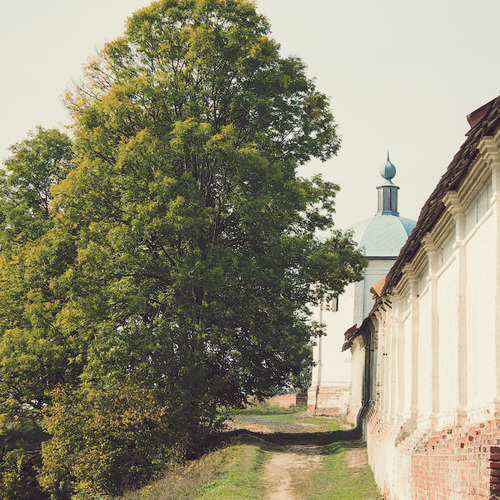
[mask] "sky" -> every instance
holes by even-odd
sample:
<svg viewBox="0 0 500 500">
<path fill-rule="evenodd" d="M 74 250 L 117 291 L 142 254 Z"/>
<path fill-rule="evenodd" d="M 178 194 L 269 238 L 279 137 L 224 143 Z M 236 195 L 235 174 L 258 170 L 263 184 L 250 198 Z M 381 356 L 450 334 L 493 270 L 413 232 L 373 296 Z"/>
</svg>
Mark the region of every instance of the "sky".
<svg viewBox="0 0 500 500">
<path fill-rule="evenodd" d="M 416 220 L 422 206 L 464 140 L 468 129 L 466 115 L 500 94 L 500 77 L 498 23 L 500 16 L 500 2 L 496 0 L 301 0 L 256 0 L 258 10 L 270 20 L 273 38 L 280 44 L 282 56 L 294 55 L 302 58 L 319 90 L 329 96 L 342 141 L 338 155 L 325 163 L 314 161 L 300 169 L 300 175 L 307 176 L 318 173 L 342 186 L 337 198 L 336 226 L 344 228 L 359 220 L 371 217 L 376 210 L 376 187 L 382 180 L 379 173 L 388 152 L 398 171 L 394 181 L 400 188 L 400 214 Z M 149 0 L 29 0 L 18 2 L 0 0 L 0 160 L 9 156 L 9 146 L 24 139 L 36 126 L 64 128 L 70 122 L 61 100 L 61 94 L 82 76 L 82 64 L 105 44 L 122 34 L 127 16 L 149 4 Z"/>
</svg>

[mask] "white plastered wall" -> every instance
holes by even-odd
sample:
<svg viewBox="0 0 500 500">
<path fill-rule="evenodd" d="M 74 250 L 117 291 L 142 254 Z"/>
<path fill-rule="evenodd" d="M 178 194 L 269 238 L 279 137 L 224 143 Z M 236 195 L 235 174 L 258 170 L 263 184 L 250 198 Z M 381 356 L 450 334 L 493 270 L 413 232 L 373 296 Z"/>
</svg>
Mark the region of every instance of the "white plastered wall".
<svg viewBox="0 0 500 500">
<path fill-rule="evenodd" d="M 325 335 L 316 340 L 316 344 L 313 350 L 313 357 L 315 364 L 312 375 L 312 384 L 308 392 L 308 407 L 312 408 L 337 410 L 340 414 L 349 415 L 353 421 L 357 417 L 353 413 L 353 404 L 360 406 L 361 400 L 352 402 L 351 388 L 353 376 L 357 379 L 356 384 L 362 380 L 362 375 L 352 375 L 363 369 L 364 355 L 360 350 L 354 361 L 350 350 L 342 351 L 342 347 L 345 341 L 344 333 L 355 324 L 359 327 L 370 311 L 373 306 L 373 300 L 370 288 L 387 274 L 394 262 L 395 258 L 379 259 L 369 259 L 364 280 L 357 283 L 350 284 L 339 298 L 337 311 L 330 310 L 326 306 L 314 308 L 313 319 L 325 325 Z"/>
<path fill-rule="evenodd" d="M 378 484 L 391 498 L 410 499 L 409 477 L 409 456 L 402 445 L 413 433 L 432 432 L 452 426 L 480 423 L 500 417 L 500 135 L 495 138 L 487 138 L 480 147 L 482 153 L 457 192 L 450 192 L 444 197 L 447 211 L 428 234 L 419 251 L 407 266 L 390 299 L 401 307 L 402 315 L 386 308 L 377 312 L 378 359 L 377 376 L 378 397 L 372 418 L 378 429 L 385 428 L 385 437 L 367 434 L 370 461 Z M 394 390 L 394 383 L 405 390 Z"/>
</svg>

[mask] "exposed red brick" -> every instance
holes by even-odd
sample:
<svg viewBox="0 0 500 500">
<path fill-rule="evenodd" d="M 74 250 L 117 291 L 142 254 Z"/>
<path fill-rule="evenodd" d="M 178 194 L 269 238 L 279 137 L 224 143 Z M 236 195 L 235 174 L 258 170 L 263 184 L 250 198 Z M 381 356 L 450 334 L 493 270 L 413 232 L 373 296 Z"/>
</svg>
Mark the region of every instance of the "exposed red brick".
<svg viewBox="0 0 500 500">
<path fill-rule="evenodd" d="M 288 408 L 292 406 L 306 405 L 307 401 L 307 394 L 303 394 L 297 393 L 299 394 L 286 394 L 272 397 L 268 401 L 271 406 L 277 406 L 285 408 Z"/>
<path fill-rule="evenodd" d="M 460 427 L 455 426 L 430 433 L 423 431 L 415 431 L 398 444 L 398 452 L 410 457 L 411 465 L 409 479 L 412 499 L 418 500 L 459 498 L 485 500 L 500 492 L 500 419 L 490 422 Z M 367 432 L 371 435 L 370 447 L 375 448 L 393 440 L 401 428 L 392 428 L 375 412 L 367 421 Z M 389 494 L 386 498 L 393 498 Z"/>
</svg>

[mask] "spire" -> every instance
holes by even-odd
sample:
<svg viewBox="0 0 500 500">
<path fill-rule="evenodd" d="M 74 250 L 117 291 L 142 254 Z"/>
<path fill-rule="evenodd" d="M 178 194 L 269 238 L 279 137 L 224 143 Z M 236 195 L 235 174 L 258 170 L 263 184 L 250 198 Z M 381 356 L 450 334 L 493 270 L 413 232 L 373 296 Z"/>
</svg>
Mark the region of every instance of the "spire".
<svg viewBox="0 0 500 500">
<path fill-rule="evenodd" d="M 380 173 L 385 182 L 381 185 L 377 187 L 378 193 L 378 208 L 377 215 L 387 214 L 399 216 L 398 207 L 398 193 L 399 187 L 395 185 L 392 181 L 396 174 L 396 168 L 390 160 L 389 151 L 387 153 L 387 162 L 381 166 Z"/>
</svg>

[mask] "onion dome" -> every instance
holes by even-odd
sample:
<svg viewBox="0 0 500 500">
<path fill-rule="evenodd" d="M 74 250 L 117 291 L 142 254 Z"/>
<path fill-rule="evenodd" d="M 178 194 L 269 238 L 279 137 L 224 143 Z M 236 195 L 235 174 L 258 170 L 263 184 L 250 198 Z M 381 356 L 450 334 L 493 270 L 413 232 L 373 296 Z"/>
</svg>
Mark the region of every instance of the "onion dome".
<svg viewBox="0 0 500 500">
<path fill-rule="evenodd" d="M 389 150 L 387 153 L 387 160 L 385 164 L 383 164 L 380 170 L 380 173 L 383 178 L 390 181 L 391 179 L 395 177 L 396 173 L 396 168 L 392 162 L 390 161 L 389 154 Z"/>
</svg>

